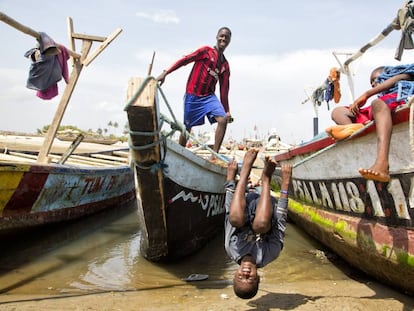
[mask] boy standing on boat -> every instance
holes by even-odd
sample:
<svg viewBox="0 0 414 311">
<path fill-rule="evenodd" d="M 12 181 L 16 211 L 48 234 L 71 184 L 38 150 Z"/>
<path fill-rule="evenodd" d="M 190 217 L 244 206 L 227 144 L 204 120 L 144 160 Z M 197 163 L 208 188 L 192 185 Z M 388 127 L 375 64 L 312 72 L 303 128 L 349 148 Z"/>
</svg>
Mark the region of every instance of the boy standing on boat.
<svg viewBox="0 0 414 311">
<path fill-rule="evenodd" d="M 377 156 L 373 165 L 369 168 L 359 168 L 359 172 L 364 178 L 383 182 L 390 182 L 389 167 L 389 149 L 392 132 L 392 112 L 398 106 L 406 103 L 409 96 L 413 96 L 414 82 L 414 65 L 400 65 L 398 66 L 378 67 L 371 73 L 370 80 L 372 88 L 363 93 L 350 107 L 338 107 L 333 110 L 331 116 L 333 120 L 339 125 L 346 125 L 353 123 L 360 123 L 364 124 L 372 120 L 375 121 L 377 136 Z M 378 98 L 374 99 L 369 107 L 362 108 L 370 97 L 379 93 Z M 345 126 L 343 131 L 348 130 Z"/>
<path fill-rule="evenodd" d="M 240 178 L 236 187 L 237 162 L 233 161 L 229 163 L 227 171 L 226 191 L 225 242 L 225 248 L 228 255 L 240 265 L 233 278 L 233 286 L 235 294 L 240 298 L 247 299 L 254 297 L 257 293 L 260 279 L 256 269 L 263 267 L 278 257 L 283 247 L 287 219 L 288 191 L 292 173 L 292 165 L 283 165 L 281 169 L 281 194 L 278 201 L 270 195 L 270 182 L 277 163 L 269 157 L 265 158 L 261 179 L 261 193 L 250 191 L 246 194 L 250 172 L 258 152 L 254 149 L 249 149 L 245 154 L 240 174 Z"/>
<path fill-rule="evenodd" d="M 231 41 L 231 33 L 230 29 L 226 27 L 219 28 L 216 38 L 217 42 L 215 47 L 204 46 L 176 61 L 169 69 L 165 70 L 157 79 L 162 85 L 167 75 L 181 67 L 193 62 L 194 64 L 186 85 L 186 92 L 184 100 L 184 123 L 187 131 L 190 132 L 193 126 L 203 125 L 206 116 L 211 124 L 218 122 L 215 134 L 215 141 L 213 150 L 218 153 L 225 135 L 228 121 L 231 117 L 228 100 L 230 69 L 229 64 L 223 53 Z M 180 145 L 185 146 L 187 141 L 188 136 L 181 133 L 179 140 Z M 220 87 L 220 101 L 215 94 L 215 88 L 218 80 Z"/>
</svg>

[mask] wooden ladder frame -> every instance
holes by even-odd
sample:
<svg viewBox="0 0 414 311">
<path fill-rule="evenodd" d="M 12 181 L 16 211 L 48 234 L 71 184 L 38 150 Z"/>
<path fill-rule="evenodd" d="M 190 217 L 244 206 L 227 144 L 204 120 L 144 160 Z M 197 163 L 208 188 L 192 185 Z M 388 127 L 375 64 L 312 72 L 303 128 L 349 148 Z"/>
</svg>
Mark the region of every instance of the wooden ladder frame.
<svg viewBox="0 0 414 311">
<path fill-rule="evenodd" d="M 48 155 L 51 149 L 53 142 L 70 99 L 76 85 L 81 72 L 84 66 L 88 66 L 123 30 L 119 28 L 107 37 L 94 36 L 90 35 L 74 33 L 73 28 L 73 21 L 69 16 L 67 22 L 68 26 L 68 30 L 70 51 L 73 67 L 68 83 L 61 98 L 52 122 L 45 137 L 44 142 L 38 154 L 37 163 L 43 164 L 49 162 Z M 75 39 L 82 40 L 81 54 L 77 54 L 75 51 Z M 89 53 L 94 41 L 101 42 L 101 43 L 90 55 Z"/>
<path fill-rule="evenodd" d="M 72 59 L 73 68 L 67 85 L 66 86 L 52 122 L 45 137 L 43 145 L 40 150 L 37 159 L 37 163 L 48 163 L 49 159 L 48 156 L 65 111 L 75 87 L 81 72 L 84 66 L 88 66 L 122 31 L 122 29 L 118 28 L 111 34 L 107 37 L 94 36 L 90 35 L 74 33 L 73 28 L 73 22 L 71 17 L 67 17 L 67 21 L 69 40 L 69 48 L 67 48 L 68 52 Z M 20 23 L 2 12 L 0 12 L 0 20 L 22 32 L 40 40 L 40 33 Z M 76 53 L 75 48 L 75 39 L 82 40 L 81 54 Z M 94 41 L 101 42 L 101 43 L 90 55 L 89 53 Z"/>
</svg>

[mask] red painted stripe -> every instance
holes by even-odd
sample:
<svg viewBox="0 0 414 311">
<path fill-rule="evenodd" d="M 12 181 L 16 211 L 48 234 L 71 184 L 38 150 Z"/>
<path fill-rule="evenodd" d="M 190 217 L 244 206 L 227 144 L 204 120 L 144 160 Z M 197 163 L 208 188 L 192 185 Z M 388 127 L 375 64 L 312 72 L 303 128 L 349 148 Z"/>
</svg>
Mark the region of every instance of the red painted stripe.
<svg viewBox="0 0 414 311">
<path fill-rule="evenodd" d="M 326 147 L 335 143 L 334 139 L 328 136 L 315 141 L 311 141 L 301 146 L 291 149 L 284 153 L 279 154 L 275 156 L 275 160 L 278 161 L 287 160 L 293 158 L 294 156 L 301 155 L 318 151 Z M 405 122 L 409 121 L 409 107 L 403 107 L 403 108 L 396 110 L 393 116 L 393 125 L 399 124 Z M 375 130 L 375 123 L 374 125 L 366 129 L 358 135 L 352 138 L 353 139 L 363 136 Z"/>
<path fill-rule="evenodd" d="M 11 216 L 17 214 L 30 212 L 32 207 L 34 203 L 38 197 L 48 177 L 49 173 L 34 173 L 29 171 L 24 174 L 17 188 L 8 202 L 3 211 L 3 216 Z"/>
</svg>

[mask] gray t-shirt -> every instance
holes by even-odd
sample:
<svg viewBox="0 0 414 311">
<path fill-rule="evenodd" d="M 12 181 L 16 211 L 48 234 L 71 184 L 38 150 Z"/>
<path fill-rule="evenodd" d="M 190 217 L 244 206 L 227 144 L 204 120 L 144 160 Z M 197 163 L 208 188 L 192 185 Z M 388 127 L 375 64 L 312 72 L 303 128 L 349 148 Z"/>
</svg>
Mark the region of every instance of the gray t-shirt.
<svg viewBox="0 0 414 311">
<path fill-rule="evenodd" d="M 227 253 L 236 263 L 240 264 L 241 258 L 248 254 L 252 255 L 255 258 L 257 267 L 263 267 L 278 257 L 283 247 L 284 238 L 286 227 L 288 198 L 280 198 L 277 202 L 275 198 L 271 197 L 273 205 L 273 210 L 271 230 L 265 234 L 255 234 L 252 229 L 252 225 L 255 214 L 256 207 L 259 196 L 257 192 L 251 192 L 246 195 L 246 200 L 245 225 L 241 228 L 236 228 L 231 225 L 229 221 L 229 210 L 235 187 L 235 181 L 227 181 L 225 184 L 226 191 L 225 208 L 226 206 L 225 225 L 225 248 Z"/>
</svg>

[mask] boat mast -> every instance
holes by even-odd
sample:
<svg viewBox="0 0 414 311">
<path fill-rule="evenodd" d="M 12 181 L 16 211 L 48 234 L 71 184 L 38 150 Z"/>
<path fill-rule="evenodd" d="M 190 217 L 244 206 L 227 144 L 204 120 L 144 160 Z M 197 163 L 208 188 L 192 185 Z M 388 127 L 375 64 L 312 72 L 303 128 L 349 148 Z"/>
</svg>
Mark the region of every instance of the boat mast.
<svg viewBox="0 0 414 311">
<path fill-rule="evenodd" d="M 350 68 L 350 64 L 359 58 L 370 48 L 374 46 L 384 39 L 385 37 L 395 29 L 395 18 L 394 21 L 385 28 L 375 37 L 366 44 L 360 48 L 357 52 L 353 54 L 347 59 L 342 63 L 339 59 L 338 55 L 347 55 L 347 53 L 333 52 L 333 54 L 337 61 L 340 67 L 340 73 L 347 75 L 348 85 L 351 95 L 351 101 L 355 100 L 353 73 Z"/>
</svg>

